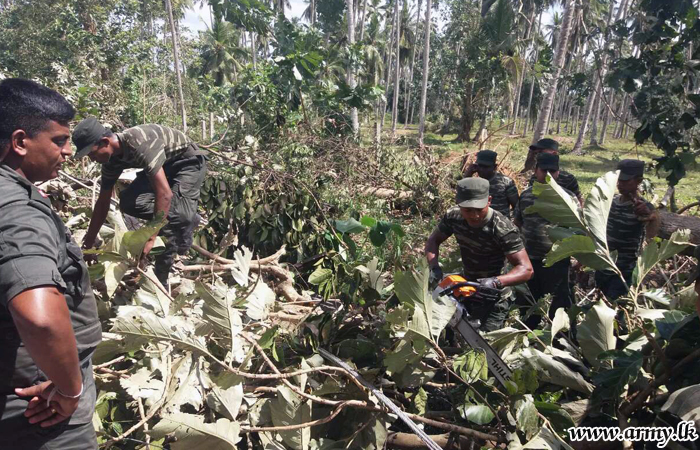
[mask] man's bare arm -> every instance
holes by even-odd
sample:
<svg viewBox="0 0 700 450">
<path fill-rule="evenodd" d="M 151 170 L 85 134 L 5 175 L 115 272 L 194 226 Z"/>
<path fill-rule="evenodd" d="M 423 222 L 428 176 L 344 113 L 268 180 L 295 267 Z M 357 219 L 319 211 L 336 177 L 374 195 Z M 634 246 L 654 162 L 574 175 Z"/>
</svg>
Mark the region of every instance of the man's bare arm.
<svg viewBox="0 0 700 450">
<path fill-rule="evenodd" d="M 524 248 L 516 253 L 507 256 L 507 260 L 512 264 L 513 268 L 507 273 L 498 277 L 504 287 L 507 286 L 511 286 L 523 283 L 532 278 L 534 272 L 529 258 Z"/>
<path fill-rule="evenodd" d="M 429 268 L 439 267 L 439 247 L 445 240 L 450 237 L 436 229 L 430 236 L 427 241 L 425 247 L 424 252 L 428 262 Z"/>
<path fill-rule="evenodd" d="M 83 241 L 83 248 L 92 248 L 100 229 L 104 223 L 109 212 L 113 188 L 109 188 L 103 189 L 100 192 L 93 211 L 88 230 Z"/>
<path fill-rule="evenodd" d="M 155 193 L 154 216 L 156 216 L 162 212 L 166 218 L 170 209 L 173 194 L 164 171 L 161 167 L 155 175 L 148 177 Z M 157 236 L 157 232 L 149 240 L 144 247 L 143 252 L 144 257 L 150 252 L 155 242 Z"/>
</svg>

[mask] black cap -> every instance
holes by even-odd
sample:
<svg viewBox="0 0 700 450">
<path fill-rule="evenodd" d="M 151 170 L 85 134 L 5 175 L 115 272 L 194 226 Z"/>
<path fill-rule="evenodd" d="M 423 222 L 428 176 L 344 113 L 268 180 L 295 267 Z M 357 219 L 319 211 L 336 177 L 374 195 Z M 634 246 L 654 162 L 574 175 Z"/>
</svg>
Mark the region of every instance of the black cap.
<svg viewBox="0 0 700 450">
<path fill-rule="evenodd" d="M 490 150 L 482 150 L 477 153 L 476 164 L 486 166 L 495 166 L 497 157 L 497 152 Z"/>
<path fill-rule="evenodd" d="M 466 178 L 459 181 L 457 185 L 457 190 L 456 199 L 458 206 L 468 208 L 482 208 L 486 207 L 488 203 L 490 183 L 486 179 L 480 178 Z"/>
<path fill-rule="evenodd" d="M 106 131 L 105 127 L 94 117 L 88 117 L 80 122 L 73 130 L 72 137 L 73 142 L 77 148 L 77 151 L 74 158 L 78 159 L 84 157 L 91 151 L 93 146 L 105 135 Z"/>
<path fill-rule="evenodd" d="M 626 159 L 619 162 L 617 168 L 620 172 L 619 176 L 619 180 L 625 181 L 636 177 L 643 176 L 645 163 L 640 160 L 630 159 Z"/>
<path fill-rule="evenodd" d="M 531 145 L 530 145 L 529 149 L 534 150 L 545 150 L 549 149 L 550 150 L 559 151 L 559 143 L 552 139 L 544 138 Z"/>
</svg>

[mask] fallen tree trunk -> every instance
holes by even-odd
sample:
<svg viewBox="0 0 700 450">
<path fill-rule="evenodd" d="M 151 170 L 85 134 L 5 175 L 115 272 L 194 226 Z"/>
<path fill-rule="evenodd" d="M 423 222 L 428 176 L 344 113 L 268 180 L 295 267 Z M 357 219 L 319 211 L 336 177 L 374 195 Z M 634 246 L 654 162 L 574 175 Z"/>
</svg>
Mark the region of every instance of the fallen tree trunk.
<svg viewBox="0 0 700 450">
<path fill-rule="evenodd" d="M 403 199 L 412 197 L 412 192 L 408 191 L 395 190 L 386 188 L 368 187 L 360 187 L 360 192 L 362 195 L 373 196 L 384 199 Z"/>
<path fill-rule="evenodd" d="M 663 239 L 669 239 L 673 232 L 682 229 L 689 229 L 691 232 L 690 240 L 693 244 L 700 245 L 700 218 L 692 216 L 686 216 L 677 214 L 662 210 L 659 210 L 660 219 L 659 228 L 657 235 Z"/>
</svg>

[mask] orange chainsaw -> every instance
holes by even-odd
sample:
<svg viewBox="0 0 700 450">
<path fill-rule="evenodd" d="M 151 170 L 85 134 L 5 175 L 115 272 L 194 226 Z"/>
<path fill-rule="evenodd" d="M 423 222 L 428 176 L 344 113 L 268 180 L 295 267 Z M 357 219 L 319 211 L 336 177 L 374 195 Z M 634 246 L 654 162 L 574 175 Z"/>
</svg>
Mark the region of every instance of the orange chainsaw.
<svg viewBox="0 0 700 450">
<path fill-rule="evenodd" d="M 434 297 L 447 297 L 457 306 L 449 325 L 460 334 L 470 347 L 481 350 L 485 352 L 490 372 L 505 387 L 507 381 L 512 380 L 512 372 L 500 356 L 477 331 L 481 324 L 479 320 L 471 318 L 465 304 L 474 301 L 482 301 L 497 302 L 501 297 L 501 290 L 483 286 L 478 283 L 468 281 L 460 275 L 449 275 L 439 282 L 438 286 L 433 292 Z"/>
</svg>

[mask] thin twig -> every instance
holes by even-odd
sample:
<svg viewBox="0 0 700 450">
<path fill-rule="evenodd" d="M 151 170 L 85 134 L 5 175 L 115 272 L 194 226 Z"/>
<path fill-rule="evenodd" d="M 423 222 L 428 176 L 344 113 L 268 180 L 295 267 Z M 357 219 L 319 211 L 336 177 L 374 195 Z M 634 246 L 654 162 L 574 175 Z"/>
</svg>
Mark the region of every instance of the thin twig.
<svg viewBox="0 0 700 450">
<path fill-rule="evenodd" d="M 347 403 L 339 403 L 330 415 L 324 418 L 300 424 L 283 426 L 263 427 L 251 427 L 241 426 L 241 431 L 246 433 L 253 432 L 268 432 L 289 431 L 312 427 L 330 422 L 347 406 Z"/>
</svg>

